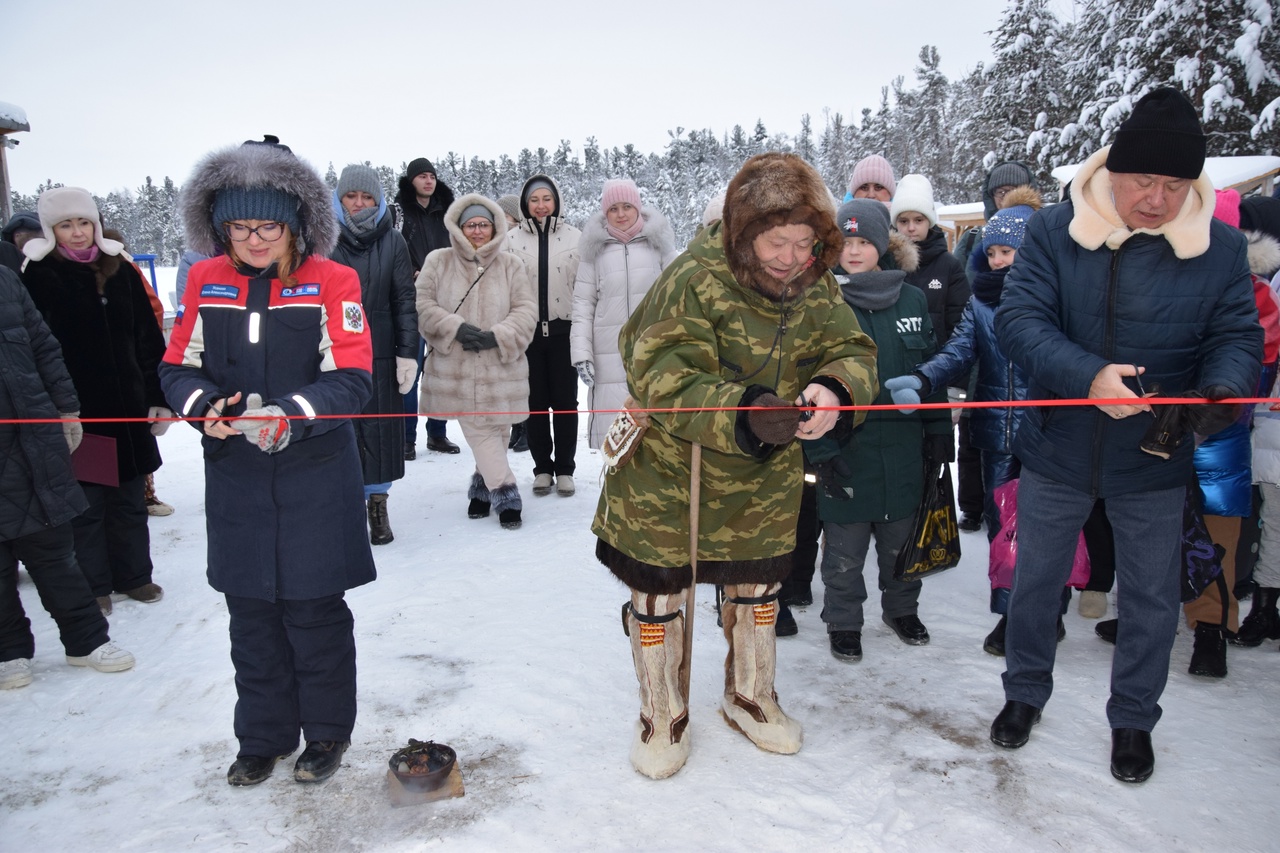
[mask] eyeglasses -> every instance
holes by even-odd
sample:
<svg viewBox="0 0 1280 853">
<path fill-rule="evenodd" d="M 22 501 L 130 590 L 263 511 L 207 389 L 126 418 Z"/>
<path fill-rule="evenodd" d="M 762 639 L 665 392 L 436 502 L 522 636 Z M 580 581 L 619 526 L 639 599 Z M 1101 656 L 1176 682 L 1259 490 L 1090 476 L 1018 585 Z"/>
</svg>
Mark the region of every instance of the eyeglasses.
<svg viewBox="0 0 1280 853">
<path fill-rule="evenodd" d="M 492 223 L 485 221 L 477 222 L 468 223 L 462 226 L 462 229 L 466 231 L 483 231 L 492 229 L 494 226 Z"/>
<path fill-rule="evenodd" d="M 283 236 L 285 227 L 281 222 L 268 222 L 253 228 L 238 223 L 230 222 L 225 224 L 226 233 L 230 239 L 236 242 L 243 242 L 248 240 L 251 235 L 256 234 L 263 242 L 275 242 Z"/>
</svg>

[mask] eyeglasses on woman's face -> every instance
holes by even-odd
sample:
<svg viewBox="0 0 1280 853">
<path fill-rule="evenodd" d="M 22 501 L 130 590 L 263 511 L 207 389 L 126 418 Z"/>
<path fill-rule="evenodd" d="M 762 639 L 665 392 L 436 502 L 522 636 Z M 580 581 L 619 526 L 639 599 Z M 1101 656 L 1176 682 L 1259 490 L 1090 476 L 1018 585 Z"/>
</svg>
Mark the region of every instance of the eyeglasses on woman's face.
<svg viewBox="0 0 1280 853">
<path fill-rule="evenodd" d="M 265 242 L 274 242 L 278 240 L 284 235 L 285 227 L 281 222 L 266 222 L 255 227 L 239 222 L 229 222 L 225 224 L 226 233 L 231 240 L 237 242 L 243 242 L 249 240 L 250 236 L 257 235 L 259 239 Z"/>
<path fill-rule="evenodd" d="M 480 220 L 478 221 L 471 221 L 462 225 L 463 231 L 482 232 L 492 230 L 494 225 L 486 220 Z"/>
</svg>

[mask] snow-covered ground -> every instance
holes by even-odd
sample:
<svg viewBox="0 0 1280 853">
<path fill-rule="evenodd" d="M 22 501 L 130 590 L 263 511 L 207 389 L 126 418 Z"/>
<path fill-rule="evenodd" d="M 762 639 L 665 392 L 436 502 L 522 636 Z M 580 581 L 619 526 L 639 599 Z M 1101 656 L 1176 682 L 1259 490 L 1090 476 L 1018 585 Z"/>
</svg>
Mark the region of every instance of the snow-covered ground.
<svg viewBox="0 0 1280 853">
<path fill-rule="evenodd" d="M 205 582 L 202 467 L 196 431 L 178 424 L 161 441 L 166 464 L 157 474 L 158 492 L 177 512 L 151 521 L 155 578 L 167 591 L 160 604 L 118 603 L 111 636 L 138 656 L 136 670 L 108 675 L 65 665 L 55 629 L 25 575 L 20 590 L 38 636 L 33 685 L 0 694 L 0 709 L 10 730 L 0 769 L 0 848 L 16 851 L 109 850 L 685 850 L 1026 851 L 1030 850 L 1259 851 L 1276 849 L 1274 811 L 1280 783 L 1280 658 L 1275 645 L 1230 652 L 1231 676 L 1215 683 L 1186 675 L 1191 637 L 1184 629 L 1174 651 L 1153 779 L 1140 787 L 1115 782 L 1108 773 L 1109 732 L 1104 714 L 1111 650 L 1071 608 L 1058 660 L 1056 693 L 1026 748 L 1008 752 L 988 742 L 988 725 L 1002 703 L 1002 661 L 980 650 L 994 619 L 987 611 L 985 536 L 964 533 L 961 566 L 925 582 L 921 613 L 933 637 L 928 647 L 905 647 L 869 609 L 863 663 L 843 664 L 829 655 L 817 604 L 798 614 L 800 635 L 779 641 L 778 693 L 785 709 L 805 725 L 805 748 L 795 757 L 764 753 L 726 725 L 718 713 L 725 642 L 716 627 L 710 589 L 699 589 L 692 674 L 691 758 L 679 774 L 659 783 L 636 775 L 626 758 L 638 704 L 635 677 L 618 616 L 625 590 L 594 559 L 589 523 L 597 501 L 599 456 L 582 445 L 576 497 L 532 497 L 529 455 L 512 455 L 526 503 L 522 530 L 502 531 L 495 519 L 467 520 L 465 492 L 472 458 L 422 452 L 390 494 L 394 543 L 375 549 L 380 579 L 348 595 L 357 619 L 360 716 L 343 768 L 328 783 L 307 787 L 292 781 L 292 758 L 257 788 L 230 788 L 223 777 L 237 750 L 231 729 L 234 694 L 223 601 Z M 449 742 L 459 753 L 467 794 L 459 799 L 396 810 L 387 803 L 387 757 L 410 737 Z"/>
</svg>

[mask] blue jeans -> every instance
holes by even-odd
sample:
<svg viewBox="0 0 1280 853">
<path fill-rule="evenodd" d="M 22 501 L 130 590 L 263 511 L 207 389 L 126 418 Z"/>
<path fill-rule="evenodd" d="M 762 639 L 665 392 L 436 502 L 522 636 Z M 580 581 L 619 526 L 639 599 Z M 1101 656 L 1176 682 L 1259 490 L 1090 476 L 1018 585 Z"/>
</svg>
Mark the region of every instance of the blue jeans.
<svg viewBox="0 0 1280 853">
<path fill-rule="evenodd" d="M 1158 702 L 1167 681 L 1171 648 L 1175 638 L 1180 608 L 1179 579 L 1181 552 L 1182 516 L 1185 487 L 1107 497 L 1107 514 L 1115 534 L 1116 573 L 1121 594 L 1117 600 L 1118 636 L 1112 664 L 1111 695 L 1106 711 L 1111 727 L 1151 731 L 1162 714 Z M 1019 490 L 1019 543 L 1006 631 L 1006 671 L 1003 676 L 1006 699 L 1044 708 L 1053 690 L 1052 674 L 1057 646 L 1056 623 L 1063 588 L 1069 578 L 1079 533 L 1095 502 L 1092 496 L 1023 468 Z"/>
<path fill-rule="evenodd" d="M 892 618 L 916 614 L 922 584 L 920 580 L 907 581 L 895 580 L 893 576 L 897 556 L 912 533 L 914 518 L 910 516 L 896 521 L 843 524 L 824 521 L 823 530 L 825 538 L 821 566 L 821 573 L 825 590 L 822 618 L 830 631 L 862 631 L 864 623 L 863 605 L 868 596 L 863 570 L 874 532 L 882 613 L 885 617 Z"/>
</svg>

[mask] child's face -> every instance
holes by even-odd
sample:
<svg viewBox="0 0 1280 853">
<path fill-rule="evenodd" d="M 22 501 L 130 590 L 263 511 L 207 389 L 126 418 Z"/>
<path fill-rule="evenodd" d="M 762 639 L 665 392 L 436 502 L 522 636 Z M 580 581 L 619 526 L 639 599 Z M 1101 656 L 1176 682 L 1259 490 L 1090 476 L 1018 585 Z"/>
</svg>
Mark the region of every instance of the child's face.
<svg viewBox="0 0 1280 853">
<path fill-rule="evenodd" d="M 897 217 L 896 226 L 898 231 L 906 236 L 913 242 L 920 242 L 924 240 L 930 228 L 929 219 L 922 214 L 917 212 L 908 211 L 902 213 Z"/>
<path fill-rule="evenodd" d="M 878 267 L 879 254 L 874 244 L 862 237 L 846 237 L 840 257 L 840 265 L 847 272 L 851 274 L 873 271 Z"/>
<path fill-rule="evenodd" d="M 1017 250 L 1012 247 L 1003 245 L 993 245 L 986 250 L 986 254 L 990 268 L 993 270 L 999 270 L 1011 266 L 1014 262 Z"/>
</svg>

